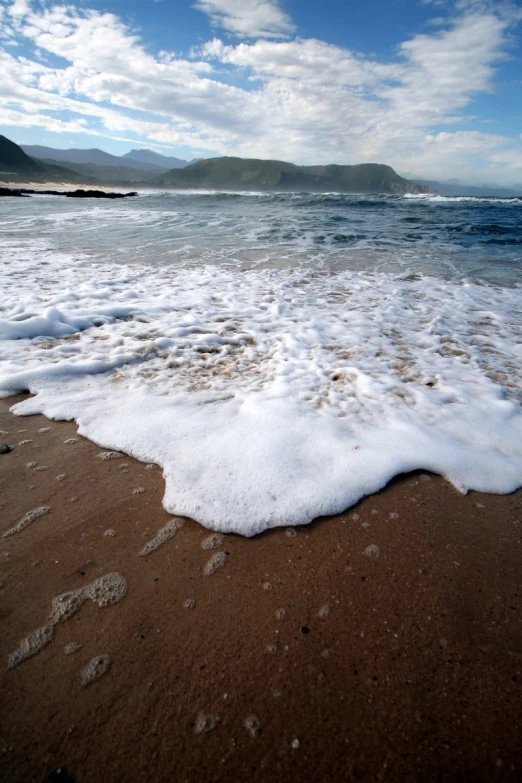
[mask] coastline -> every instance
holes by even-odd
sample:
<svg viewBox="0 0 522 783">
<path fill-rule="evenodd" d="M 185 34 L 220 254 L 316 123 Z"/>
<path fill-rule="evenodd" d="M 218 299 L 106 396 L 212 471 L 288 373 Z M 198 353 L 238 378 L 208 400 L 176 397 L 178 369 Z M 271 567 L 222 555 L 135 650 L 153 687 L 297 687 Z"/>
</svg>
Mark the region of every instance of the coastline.
<svg viewBox="0 0 522 783">
<path fill-rule="evenodd" d="M 138 554 L 172 518 L 160 505 L 164 487 L 161 471 L 130 458 L 99 459 L 104 450 L 78 435 L 74 423 L 48 421 L 43 416 L 15 417 L 8 410 L 21 397 L 0 400 L 0 439 L 16 447 L 0 458 L 2 535 L 33 508 L 50 507 L 49 512 L 2 541 L 0 601 L 2 608 L 0 739 L 0 776 L 9 781 L 41 780 L 62 764 L 76 781 L 140 779 L 256 780 L 519 780 L 522 758 L 519 741 L 522 719 L 521 545 L 522 490 L 503 496 L 459 493 L 440 477 L 419 472 L 398 478 L 345 513 L 295 529 L 276 529 L 251 539 L 227 534 L 214 550 L 200 547 L 211 533 L 189 519 L 171 539 L 145 557 Z M 88 600 L 68 620 L 56 623 L 52 640 L 37 654 L 8 670 L 7 660 L 25 636 L 47 623 L 53 598 L 117 571 L 127 581 L 128 593 L 114 605 L 102 606 Z M 94 656 L 110 655 L 110 669 L 96 681 L 82 687 L 82 671 Z M 217 552 L 228 552 L 223 566 L 206 575 L 204 569 Z M 67 656 L 63 649 L 74 642 L 82 647 Z"/>
</svg>

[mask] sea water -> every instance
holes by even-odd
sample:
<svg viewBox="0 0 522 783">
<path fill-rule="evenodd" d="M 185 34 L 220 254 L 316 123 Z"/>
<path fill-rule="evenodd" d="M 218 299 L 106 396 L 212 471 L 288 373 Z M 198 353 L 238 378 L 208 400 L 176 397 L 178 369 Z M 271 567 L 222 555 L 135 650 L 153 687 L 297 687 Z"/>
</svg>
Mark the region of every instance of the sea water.
<svg viewBox="0 0 522 783">
<path fill-rule="evenodd" d="M 510 492 L 522 485 L 522 200 L 424 197 L 147 191 L 124 201 L 75 200 L 49 196 L 0 200 L 0 396 L 30 391 L 34 396 L 13 407 L 15 414 L 43 413 L 51 419 L 76 419 L 80 433 L 105 447 L 162 466 L 166 483 L 164 505 L 169 512 L 194 518 L 213 530 L 253 535 L 269 527 L 305 524 L 317 516 L 340 512 L 400 473 L 420 468 L 442 474 L 461 491 Z"/>
</svg>

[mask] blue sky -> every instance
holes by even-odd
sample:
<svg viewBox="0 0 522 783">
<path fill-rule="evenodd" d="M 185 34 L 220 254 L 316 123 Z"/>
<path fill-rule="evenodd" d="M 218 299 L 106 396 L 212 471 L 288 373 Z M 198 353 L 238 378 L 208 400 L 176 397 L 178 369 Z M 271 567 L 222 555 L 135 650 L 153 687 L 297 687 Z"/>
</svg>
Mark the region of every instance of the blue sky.
<svg viewBox="0 0 522 783">
<path fill-rule="evenodd" d="M 467 183 L 522 184 L 522 1 L 491 0 L 253 0 L 78 0 L 64 4 L 51 0 L 0 0 L 0 132 L 19 143 L 35 143 L 58 147 L 98 147 L 119 155 L 140 146 L 185 158 L 226 154 L 290 160 L 299 163 L 388 163 L 406 177 L 458 178 Z"/>
</svg>

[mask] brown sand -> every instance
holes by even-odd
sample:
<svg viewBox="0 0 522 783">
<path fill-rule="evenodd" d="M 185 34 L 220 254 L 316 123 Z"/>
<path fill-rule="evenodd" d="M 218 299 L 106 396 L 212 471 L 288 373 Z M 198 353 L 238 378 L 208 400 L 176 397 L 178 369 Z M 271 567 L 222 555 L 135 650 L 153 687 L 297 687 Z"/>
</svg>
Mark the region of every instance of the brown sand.
<svg viewBox="0 0 522 783">
<path fill-rule="evenodd" d="M 35 507 L 50 506 L 50 511 L 14 535 L 0 539 L 1 694 L 0 699 L 0 779 L 7 781 L 41 781 L 63 764 L 76 781 L 329 781 L 482 781 L 522 779 L 522 623 L 521 550 L 522 492 L 507 496 L 461 495 L 440 478 L 417 473 L 398 480 L 346 513 L 293 531 L 277 530 L 249 540 L 230 535 L 213 551 L 200 547 L 210 533 L 190 520 L 157 550 L 142 558 L 137 554 L 171 518 L 162 508 L 163 481 L 159 467 L 149 468 L 129 458 L 101 461 L 101 448 L 78 436 L 74 424 L 51 422 L 40 416 L 14 417 L 7 411 L 14 398 L 0 402 L 0 441 L 15 446 L 10 454 L 0 455 L 1 535 Z M 53 597 L 79 589 L 110 572 L 119 572 L 128 582 L 128 594 L 118 603 L 102 607 L 88 599 L 69 620 L 55 624 L 53 638 L 39 653 L 8 670 L 7 661 L 25 636 L 47 623 Z M 103 654 L 98 671 L 108 670 L 94 682 L 82 686 L 82 671 L 92 659 Z M 224 565 L 207 577 L 203 568 L 217 551 L 229 553 Z M 74 642 L 82 647 L 68 656 L 63 649 Z"/>
</svg>

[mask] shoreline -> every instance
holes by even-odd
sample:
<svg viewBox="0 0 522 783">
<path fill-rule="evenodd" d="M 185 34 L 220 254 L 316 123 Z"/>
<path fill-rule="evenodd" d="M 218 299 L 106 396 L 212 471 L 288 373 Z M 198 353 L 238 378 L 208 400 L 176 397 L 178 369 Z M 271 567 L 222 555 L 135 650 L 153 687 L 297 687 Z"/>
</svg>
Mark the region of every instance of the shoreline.
<svg viewBox="0 0 522 783">
<path fill-rule="evenodd" d="M 138 555 L 173 518 L 160 505 L 164 487 L 160 470 L 127 457 L 100 459 L 104 450 L 77 434 L 75 422 L 56 422 L 39 415 L 16 417 L 8 410 L 21 397 L 0 399 L 0 440 L 16 447 L 0 458 L 2 536 L 34 508 L 51 509 L 13 535 L 2 537 L 0 604 L 2 608 L 0 739 L 0 777 L 10 781 L 41 780 L 62 764 L 76 781 L 140 779 L 256 780 L 517 780 L 521 772 L 522 683 L 521 570 L 522 490 L 501 496 L 471 492 L 464 497 L 441 478 L 421 471 L 394 479 L 383 491 L 365 498 L 345 513 L 293 529 L 277 528 L 250 539 L 228 534 L 219 539 L 190 519 L 150 555 Z M 71 590 L 80 591 L 114 571 L 127 581 L 127 595 L 106 607 L 87 599 L 71 617 L 55 624 L 52 638 L 38 653 L 8 670 L 7 659 L 26 636 L 48 622 L 53 598 Z M 82 687 L 82 672 L 95 656 L 110 655 L 108 672 Z M 220 551 L 222 567 L 204 570 Z M 74 653 L 65 654 L 64 647 L 81 645 Z"/>
</svg>

